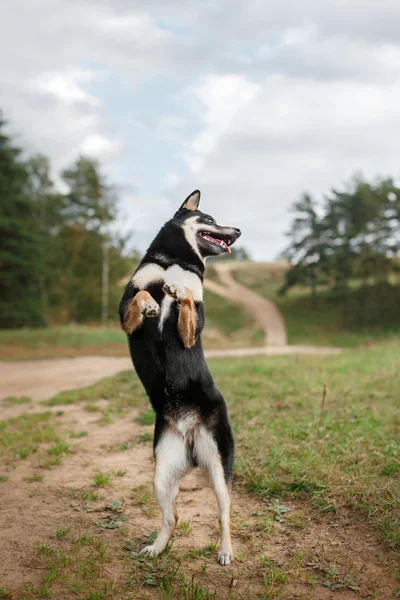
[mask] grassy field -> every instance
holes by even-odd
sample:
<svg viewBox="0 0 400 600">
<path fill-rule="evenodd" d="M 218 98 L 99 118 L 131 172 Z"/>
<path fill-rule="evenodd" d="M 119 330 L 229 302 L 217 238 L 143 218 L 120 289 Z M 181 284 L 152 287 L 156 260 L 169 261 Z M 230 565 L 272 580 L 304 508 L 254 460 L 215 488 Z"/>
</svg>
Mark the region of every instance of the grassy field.
<svg viewBox="0 0 400 600">
<path fill-rule="evenodd" d="M 98 355 L 127 356 L 127 347 L 126 336 L 116 324 L 109 327 L 78 325 L 57 326 L 39 329 L 0 330 L 0 360 L 23 360 L 62 357 L 69 357 L 83 355 Z M 205 348 L 237 347 L 263 344 L 263 333 L 258 330 L 249 316 L 236 305 L 205 290 L 204 299 L 207 315 L 207 322 L 203 338 Z"/>
<path fill-rule="evenodd" d="M 248 263 L 244 269 L 238 268 L 233 271 L 234 278 L 240 283 L 252 289 L 261 295 L 271 300 L 278 305 L 284 317 L 288 333 L 289 344 L 304 344 L 331 345 L 343 347 L 351 347 L 378 341 L 400 333 L 400 326 L 398 318 L 388 319 L 393 325 L 388 325 L 382 315 L 382 325 L 375 325 L 363 326 L 357 323 L 355 317 L 359 310 L 356 298 L 350 298 L 350 307 L 349 326 L 343 327 L 343 307 L 339 304 L 327 300 L 326 289 L 320 289 L 317 300 L 317 306 L 313 308 L 309 289 L 299 286 L 290 291 L 284 296 L 278 296 L 277 292 L 284 280 L 285 267 L 284 263 Z M 391 306 L 391 310 L 394 314 L 397 310 Z M 379 322 L 379 313 L 375 320 Z M 376 305 L 379 302 L 379 291 Z M 357 287 L 357 281 L 353 286 Z"/>
<path fill-rule="evenodd" d="M 391 340 L 369 348 L 348 350 L 334 357 L 268 357 L 210 361 L 210 367 L 229 407 L 237 448 L 233 492 L 233 534 L 237 561 L 225 570 L 215 565 L 215 529 L 206 533 L 209 545 L 185 547 L 184 540 L 196 535 L 196 528 L 187 520 L 180 523 L 173 545 L 157 560 L 140 557 L 137 552 L 145 540 L 132 534 L 140 520 L 129 511 L 134 509 L 146 520 L 148 533 L 153 530 L 159 518 L 149 485 L 140 484 L 140 471 L 130 473 L 137 486 L 133 493 L 125 489 L 126 513 L 121 509 L 119 486 L 126 476 L 123 470 L 108 470 L 94 459 L 95 477 L 88 475 L 86 485 L 78 489 L 64 488 L 60 495 L 74 494 L 72 515 L 49 536 L 42 536 L 29 563 L 34 569 L 15 596 L 13 590 L 0 587 L 0 598 L 73 598 L 91 600 L 147 598 L 196 600 L 238 598 L 325 600 L 336 597 L 346 600 L 358 597 L 387 600 L 399 597 L 400 507 L 400 340 Z M 45 403 L 36 415 L 25 412 L 30 403 L 13 403 L 23 414 L 0 424 L 0 485 L 8 486 L 7 477 L 24 477 L 25 487 L 49 485 L 46 493 L 54 493 L 56 472 L 84 451 L 80 445 L 96 438 L 96 431 L 82 429 L 83 416 L 71 426 L 67 407 L 95 416 L 100 430 L 99 444 L 110 438 L 108 431 L 121 431 L 126 425 L 138 432 L 133 440 L 124 441 L 123 432 L 105 449 L 111 459 L 117 453 L 131 452 L 132 466 L 138 453 L 150 451 L 152 414 L 136 374 L 130 371 L 86 389 L 66 392 Z M 106 519 L 97 516 L 99 496 L 114 506 Z M 130 425 L 127 420 L 133 409 L 135 416 Z M 27 459 L 32 466 L 20 472 Z M 129 519 L 129 531 L 123 519 Z"/>
</svg>

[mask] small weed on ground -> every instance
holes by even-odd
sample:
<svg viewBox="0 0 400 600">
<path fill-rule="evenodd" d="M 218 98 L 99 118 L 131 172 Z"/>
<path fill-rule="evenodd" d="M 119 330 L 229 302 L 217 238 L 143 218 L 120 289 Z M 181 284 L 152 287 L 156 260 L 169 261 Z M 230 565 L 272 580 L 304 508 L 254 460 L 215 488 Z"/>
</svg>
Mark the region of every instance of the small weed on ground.
<svg viewBox="0 0 400 600">
<path fill-rule="evenodd" d="M 103 487 L 109 485 L 111 482 L 113 477 L 111 473 L 101 472 L 99 472 L 95 474 L 94 479 L 94 485 L 97 487 Z"/>
</svg>

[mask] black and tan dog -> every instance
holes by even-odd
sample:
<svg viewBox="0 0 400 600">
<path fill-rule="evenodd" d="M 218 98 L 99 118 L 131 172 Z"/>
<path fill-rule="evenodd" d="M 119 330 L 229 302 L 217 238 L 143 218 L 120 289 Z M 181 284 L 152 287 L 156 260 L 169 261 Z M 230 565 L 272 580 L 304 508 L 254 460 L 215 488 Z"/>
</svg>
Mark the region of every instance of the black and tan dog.
<svg viewBox="0 0 400 600">
<path fill-rule="evenodd" d="M 212 217 L 199 211 L 200 191 L 195 191 L 187 198 L 171 220 L 164 225 L 152 243 L 127 286 L 120 304 L 120 316 L 123 329 L 128 335 L 130 351 L 135 368 L 146 390 L 156 414 L 154 440 L 155 470 L 155 493 L 162 511 L 162 527 L 154 543 L 141 551 L 154 556 L 162 552 L 172 536 L 178 518 L 175 501 L 182 476 L 193 467 L 199 466 L 208 472 L 218 502 L 221 536 L 218 560 L 222 566 L 229 564 L 233 558 L 230 534 L 229 512 L 230 508 L 229 484 L 232 476 L 234 453 L 234 442 L 223 397 L 216 387 L 206 364 L 201 341 L 201 333 L 204 326 L 203 279 L 206 257 L 230 252 L 229 246 L 240 236 L 240 229 L 219 226 Z"/>
</svg>

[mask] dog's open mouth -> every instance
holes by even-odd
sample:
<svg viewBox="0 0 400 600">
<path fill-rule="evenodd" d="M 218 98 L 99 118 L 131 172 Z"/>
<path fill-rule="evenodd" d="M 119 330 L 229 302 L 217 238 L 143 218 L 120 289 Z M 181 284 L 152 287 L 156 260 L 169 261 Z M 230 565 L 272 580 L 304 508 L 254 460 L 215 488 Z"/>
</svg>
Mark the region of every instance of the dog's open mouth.
<svg viewBox="0 0 400 600">
<path fill-rule="evenodd" d="M 231 253 L 231 251 L 229 247 L 234 241 L 234 239 L 228 236 L 224 236 L 224 239 L 216 237 L 216 234 L 211 235 L 209 232 L 200 232 L 201 237 L 206 240 L 221 247 L 222 248 L 224 252 Z"/>
</svg>

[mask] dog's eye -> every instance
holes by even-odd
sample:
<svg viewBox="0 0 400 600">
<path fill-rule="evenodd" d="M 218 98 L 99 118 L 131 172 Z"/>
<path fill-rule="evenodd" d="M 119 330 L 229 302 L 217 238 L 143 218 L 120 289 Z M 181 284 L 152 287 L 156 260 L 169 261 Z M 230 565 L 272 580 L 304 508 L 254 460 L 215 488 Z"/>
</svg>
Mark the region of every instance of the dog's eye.
<svg viewBox="0 0 400 600">
<path fill-rule="evenodd" d="M 206 217 L 205 220 L 210 223 L 213 224 L 215 223 L 215 220 L 214 219 L 210 217 Z"/>
</svg>

